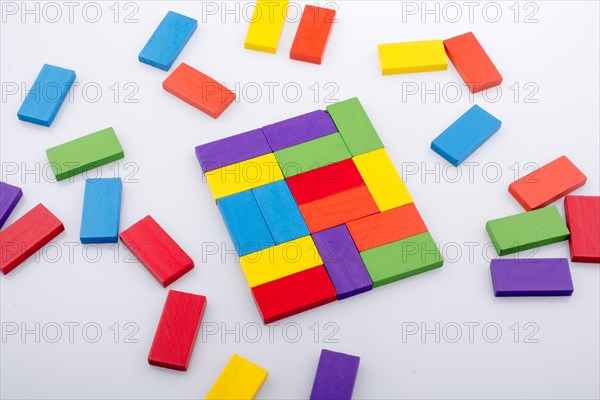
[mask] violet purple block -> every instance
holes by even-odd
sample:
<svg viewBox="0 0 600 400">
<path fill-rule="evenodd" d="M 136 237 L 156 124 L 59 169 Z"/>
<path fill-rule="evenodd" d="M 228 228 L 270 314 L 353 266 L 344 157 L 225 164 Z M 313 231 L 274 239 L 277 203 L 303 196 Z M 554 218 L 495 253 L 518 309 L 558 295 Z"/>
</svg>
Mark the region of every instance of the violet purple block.
<svg viewBox="0 0 600 400">
<path fill-rule="evenodd" d="M 360 357 L 355 356 L 323 349 L 321 353 L 310 397 L 311 400 L 325 400 L 329 399 L 342 400 L 351 400 L 360 360 Z"/>
<path fill-rule="evenodd" d="M 263 132 L 273 152 L 315 139 L 334 133 L 338 132 L 337 128 L 328 113 L 322 110 L 317 110 L 312 112 L 285 120 L 263 127 Z"/>
<path fill-rule="evenodd" d="M 204 173 L 223 167 L 264 155 L 272 152 L 270 147 L 260 128 L 201 145 L 195 147 L 196 156 Z"/>
<path fill-rule="evenodd" d="M 372 282 L 362 259 L 346 226 L 341 225 L 313 234 L 312 236 L 323 261 L 326 269 L 338 295 L 338 300 L 371 290 L 373 286 Z"/>
<path fill-rule="evenodd" d="M 20 188 L 8 184 L 0 181 L 0 230 L 14 209 L 16 205 L 22 197 L 22 191 Z"/>
<path fill-rule="evenodd" d="M 495 259 L 491 261 L 491 269 L 492 281 L 496 297 L 529 296 L 571 296 L 574 290 L 570 272 L 569 264 L 566 258 L 542 258 L 538 259 Z"/>
</svg>

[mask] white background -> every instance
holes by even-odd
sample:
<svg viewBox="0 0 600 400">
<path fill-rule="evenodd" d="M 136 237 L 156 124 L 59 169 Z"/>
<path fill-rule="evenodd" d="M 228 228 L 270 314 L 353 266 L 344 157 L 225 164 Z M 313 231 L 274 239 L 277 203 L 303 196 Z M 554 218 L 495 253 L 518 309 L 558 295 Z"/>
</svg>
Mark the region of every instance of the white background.
<svg viewBox="0 0 600 400">
<path fill-rule="evenodd" d="M 438 13 L 422 15 L 422 2 L 338 2 L 339 14 L 321 67 L 288 59 L 298 20 L 296 7 L 292 7 L 276 55 L 244 50 L 243 43 L 248 24 L 240 14 L 247 9 L 242 2 L 237 13 L 224 15 L 223 2 L 137 2 L 130 5 L 99 2 L 102 17 L 94 24 L 95 8 L 78 2 L 70 22 L 66 3 L 58 2 L 62 16 L 56 23 L 56 10 L 37 2 L 38 14 L 24 14 L 21 2 L 4 2 L 1 33 L 1 136 L 2 180 L 23 187 L 24 194 L 7 225 L 42 201 L 67 227 L 52 245 L 0 279 L 2 332 L 0 385 L 2 398 L 130 398 L 183 399 L 202 398 L 234 351 L 266 368 L 270 375 L 259 394 L 261 398 L 305 398 L 309 395 L 320 350 L 324 347 L 362 356 L 354 398 L 599 398 L 599 265 L 571 264 L 575 293 L 569 298 L 494 298 L 488 263 L 495 255 L 484 228 L 487 220 L 523 211 L 506 190 L 517 174 L 527 172 L 526 163 L 544 164 L 565 153 L 589 178 L 577 194 L 599 195 L 599 43 L 598 3 L 568 1 L 520 3 L 477 3 L 470 23 L 468 5 L 437 3 Z M 232 244 L 195 158 L 194 146 L 326 106 L 328 102 L 359 96 L 412 195 L 446 260 L 445 267 L 283 320 L 270 331 L 261 322 L 240 268 L 231 253 Z M 123 229 L 150 213 L 194 259 L 197 267 L 168 288 L 207 295 L 209 301 L 203 321 L 220 333 L 198 339 L 187 373 L 148 366 L 146 358 L 167 292 L 121 247 L 78 245 L 85 174 L 56 184 L 48 167 L 44 149 L 110 126 L 115 128 L 125 152 L 125 159 L 96 171 L 106 178 L 119 173 L 124 182 L 121 225 Z M 238 100 L 216 121 L 167 93 L 160 87 L 167 73 L 138 62 L 137 55 L 168 9 L 199 19 L 199 27 L 175 64 L 184 61 L 237 91 Z M 441 72 L 381 77 L 376 48 L 377 43 L 447 38 L 472 29 L 505 78 L 500 96 L 496 90 L 470 97 L 453 65 Z M 459 172 L 429 149 L 431 141 L 474 102 L 504 121 L 501 130 L 471 157 Z M 76 70 L 78 84 L 49 129 L 18 121 L 16 115 L 26 88 L 31 85 L 44 62 Z M 565 242 L 541 248 L 535 257 L 569 257 Z M 416 326 L 434 331 L 439 322 L 439 344 L 434 333 L 403 337 L 403 329 Z M 125 334 L 138 326 L 133 343 L 125 343 Z M 35 331 L 39 322 L 39 344 L 33 332 L 21 337 L 22 328 Z M 97 325 L 103 330 L 99 341 L 91 344 Z M 212 243 L 222 250 L 216 255 L 206 254 Z M 77 322 L 71 344 L 67 324 Z M 470 341 L 468 323 L 478 324 Z M 62 327 L 62 335 L 54 344 L 57 324 Z M 122 21 L 131 12 L 136 23 Z M 457 325 L 463 334 L 454 344 Z M 258 328 L 262 338 L 252 344 Z M 6 336 L 17 325 L 19 334 Z M 497 7 L 503 12 L 495 23 Z M 455 23 L 456 9 L 463 16 Z M 502 337 L 494 340 L 499 326 Z M 115 343 L 116 322 L 120 334 Z"/>
</svg>

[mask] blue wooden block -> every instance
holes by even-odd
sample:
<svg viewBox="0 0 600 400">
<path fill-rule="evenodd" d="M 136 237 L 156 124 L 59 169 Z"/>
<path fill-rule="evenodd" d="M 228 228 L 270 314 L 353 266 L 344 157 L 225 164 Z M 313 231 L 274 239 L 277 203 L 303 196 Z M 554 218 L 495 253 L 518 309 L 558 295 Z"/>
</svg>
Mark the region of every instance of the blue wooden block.
<svg viewBox="0 0 600 400">
<path fill-rule="evenodd" d="M 224 220 L 237 252 L 240 257 L 275 245 L 273 239 L 251 189 L 239 193 L 218 199 L 217 204 Z"/>
<path fill-rule="evenodd" d="M 76 77 L 75 71 L 47 64 L 44 64 L 33 85 L 27 95 L 17 114 L 19 120 L 49 127 L 52 123 L 70 89 Z"/>
<path fill-rule="evenodd" d="M 98 179 L 87 179 L 85 185 L 84 201 L 80 234 L 80 241 L 85 244 L 94 243 L 116 243 L 118 239 L 122 188 L 122 183 L 121 178 L 100 178 Z"/>
<path fill-rule="evenodd" d="M 458 166 L 495 133 L 500 129 L 502 122 L 487 112 L 477 105 L 474 105 L 464 114 L 436 138 L 431 142 L 431 149 L 440 155 L 453 165 Z"/>
<path fill-rule="evenodd" d="M 281 180 L 252 190 L 270 231 L 276 244 L 284 243 L 310 234 L 306 224 L 294 199 L 285 180 Z"/>
<path fill-rule="evenodd" d="M 139 55 L 139 61 L 155 67 L 165 71 L 169 70 L 197 28 L 197 20 L 171 11 L 169 11 L 163 19 L 146 44 Z"/>
</svg>

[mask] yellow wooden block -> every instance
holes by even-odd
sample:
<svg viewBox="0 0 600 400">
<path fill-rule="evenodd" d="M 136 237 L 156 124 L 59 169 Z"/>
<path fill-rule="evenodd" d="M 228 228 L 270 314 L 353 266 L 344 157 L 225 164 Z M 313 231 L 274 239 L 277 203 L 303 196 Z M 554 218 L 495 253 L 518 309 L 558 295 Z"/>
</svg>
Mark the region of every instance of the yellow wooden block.
<svg viewBox="0 0 600 400">
<path fill-rule="evenodd" d="M 250 288 L 309 269 L 324 264 L 311 236 L 304 236 L 304 237 L 272 247 L 241 257 L 240 263 Z"/>
<path fill-rule="evenodd" d="M 353 157 L 353 159 L 361 175 L 373 197 L 381 212 L 413 202 L 412 198 L 404 183 L 401 178 L 384 148 Z"/>
<path fill-rule="evenodd" d="M 257 0 L 256 5 L 248 30 L 244 45 L 246 49 L 261 51 L 271 53 L 276 53 L 277 47 L 285 20 L 289 0 Z"/>
<path fill-rule="evenodd" d="M 253 399 L 267 377 L 268 373 L 265 369 L 234 353 L 206 396 L 205 400 L 230 400 Z"/>
<path fill-rule="evenodd" d="M 443 42 L 442 40 L 430 40 L 428 41 L 405 42 L 399 43 L 379 44 L 378 49 L 382 72 L 383 75 L 446 70 L 448 63 Z"/>
<path fill-rule="evenodd" d="M 254 158 L 207 172 L 205 175 L 214 198 L 217 199 L 261 186 L 283 179 L 283 175 L 278 163 L 273 152 L 265 155 Z"/>
</svg>

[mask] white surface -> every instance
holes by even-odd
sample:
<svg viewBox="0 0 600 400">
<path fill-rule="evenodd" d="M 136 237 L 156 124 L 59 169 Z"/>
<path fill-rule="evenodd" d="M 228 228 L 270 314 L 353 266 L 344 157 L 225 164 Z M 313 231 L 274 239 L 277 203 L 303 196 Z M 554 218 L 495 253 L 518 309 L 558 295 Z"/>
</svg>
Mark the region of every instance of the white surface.
<svg viewBox="0 0 600 400">
<path fill-rule="evenodd" d="M 82 15 L 83 3 L 78 3 L 70 23 L 66 4 L 59 2 L 63 19 L 51 24 L 54 14 L 40 2 L 40 22 L 29 15 L 7 13 L 7 3 L 23 7 L 21 2 L 4 2 L 1 45 L 2 104 L 1 115 L 2 180 L 23 187 L 24 195 L 7 225 L 41 201 L 65 223 L 66 231 L 48 248 L 1 279 L 1 398 L 49 398 L 190 399 L 203 397 L 234 351 L 269 370 L 260 398 L 307 398 L 321 347 L 362 356 L 354 396 L 358 398 L 599 398 L 599 265 L 571 264 L 575 290 L 572 298 L 494 299 L 489 272 L 489 258 L 495 255 L 483 226 L 487 220 L 522 211 L 506 190 L 516 171 L 525 172 L 525 162 L 541 165 L 565 153 L 588 175 L 588 183 L 577 194 L 599 195 L 599 27 L 597 2 L 539 2 L 519 5 L 519 23 L 515 23 L 513 2 L 497 3 L 503 14 L 497 23 L 485 21 L 480 3 L 470 24 L 467 5 L 458 1 L 464 16 L 456 23 L 451 10 L 439 2 L 440 22 L 432 15 L 403 15 L 403 2 L 337 2 L 339 11 L 322 67 L 298 62 L 287 57 L 299 19 L 286 23 L 276 56 L 242 49 L 248 23 L 232 14 L 222 15 L 223 2 L 145 2 L 119 4 L 119 23 L 114 23 L 114 4 L 99 2 L 103 15 L 98 23 L 87 22 Z M 408 186 L 447 262 L 442 268 L 289 318 L 270 328 L 263 326 L 232 250 L 231 243 L 192 150 L 197 145 L 326 106 L 331 91 L 335 100 L 359 96 Z M 202 294 L 209 298 L 204 329 L 218 327 L 240 332 L 199 339 L 186 374 L 148 366 L 146 358 L 167 291 L 121 247 L 77 245 L 85 176 L 53 183 L 44 149 L 113 125 L 125 149 L 126 159 L 100 170 L 105 178 L 119 172 L 124 182 L 121 227 L 126 228 L 146 214 L 152 214 L 196 261 L 196 268 L 169 287 Z M 492 103 L 479 94 L 470 99 L 453 65 L 447 71 L 382 77 L 375 46 L 379 43 L 449 37 L 473 30 L 504 76 L 501 98 Z M 137 62 L 137 54 L 169 8 L 199 19 L 199 27 L 176 63 L 186 62 L 235 89 L 239 99 L 216 121 L 165 92 L 160 86 L 167 73 Z M 471 157 L 472 172 L 463 166 L 461 177 L 428 147 L 431 140 L 475 102 L 503 121 L 503 129 Z M 17 121 L 21 93 L 10 95 L 13 86 L 30 85 L 44 62 L 75 69 L 79 84 L 49 129 Z M 442 330 L 437 344 L 434 335 L 401 337 L 413 323 Z M 568 257 L 567 241 L 540 249 L 536 257 Z M 402 95 L 411 87 L 436 89 L 441 98 Z M 14 326 L 35 330 L 38 322 L 40 335 L 6 335 Z M 84 337 L 81 329 L 86 323 L 99 324 L 103 336 L 93 344 L 94 324 Z M 523 23 L 523 18 L 538 6 L 537 23 Z M 125 343 L 124 335 L 137 325 L 136 343 Z M 137 9 L 137 23 L 122 23 L 123 16 Z M 525 335 L 537 326 L 536 343 L 526 343 Z M 486 341 L 494 338 L 494 323 L 503 330 L 497 344 Z M 525 102 L 523 96 L 537 88 L 536 103 Z M 125 102 L 125 96 L 137 87 L 136 104 Z M 324 335 L 335 330 L 335 343 L 324 343 Z M 456 325 L 462 326 L 462 337 L 453 344 Z M 71 344 L 67 323 L 77 323 Z M 213 242 L 221 251 L 216 255 L 206 254 Z M 94 87 L 100 87 L 103 95 L 93 103 Z M 120 338 L 114 343 L 114 322 L 119 323 Z M 62 327 L 62 336 L 54 343 L 56 323 Z M 468 323 L 479 323 L 470 341 Z M 292 101 L 295 86 L 303 91 L 297 102 Z M 258 328 L 263 337 L 256 343 L 250 343 Z M 518 343 L 514 342 L 515 323 L 520 323 Z M 296 328 L 301 329 L 301 338 L 293 344 Z M 461 99 L 453 102 L 459 85 Z M 495 183 L 496 166 L 502 175 Z M 121 89 L 115 101 L 114 85 Z M 258 87 L 263 95 L 254 99 Z M 313 336 L 318 323 L 317 344 Z"/>
</svg>

